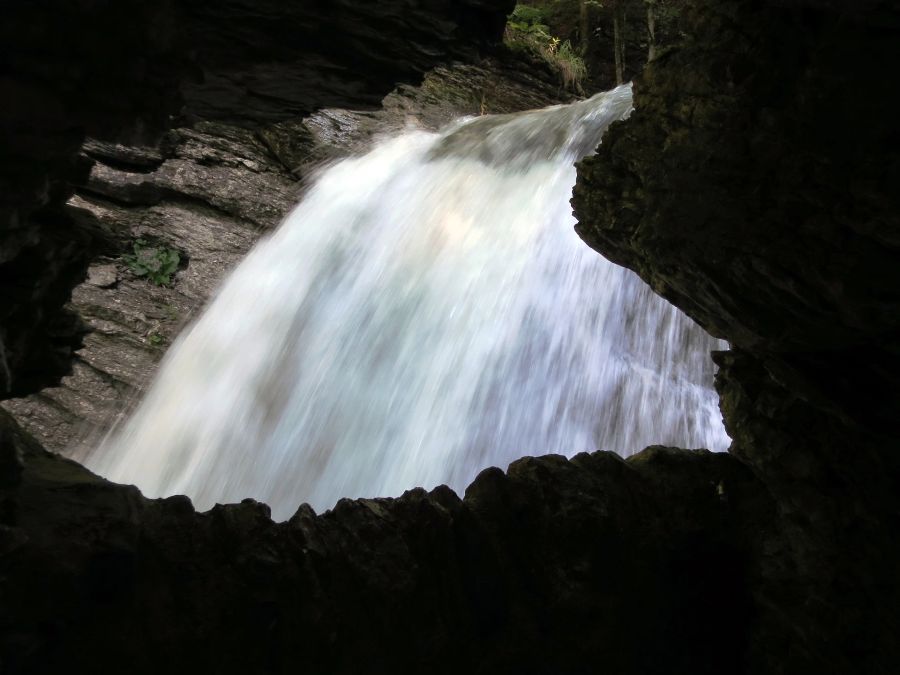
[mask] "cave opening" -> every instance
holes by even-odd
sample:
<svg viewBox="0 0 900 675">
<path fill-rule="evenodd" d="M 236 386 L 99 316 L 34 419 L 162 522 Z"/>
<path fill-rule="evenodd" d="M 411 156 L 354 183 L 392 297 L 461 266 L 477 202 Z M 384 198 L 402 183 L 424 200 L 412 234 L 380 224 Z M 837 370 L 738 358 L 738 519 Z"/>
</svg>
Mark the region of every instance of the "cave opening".
<svg viewBox="0 0 900 675">
<path fill-rule="evenodd" d="M 484 468 L 506 465 L 524 456 L 554 453 L 570 456 L 602 449 L 628 456 L 652 444 L 726 451 L 730 442 L 721 422 L 709 351 L 725 348 L 630 272 L 603 259 L 578 239 L 569 203 L 577 161 L 595 149 L 609 124 L 627 118 L 633 108 L 630 84 L 582 102 L 515 114 L 461 119 L 436 132 L 408 131 L 384 139 L 365 152 L 328 166 L 278 230 L 262 240 L 213 295 L 210 305 L 175 339 L 143 401 L 98 447 L 80 453 L 88 468 L 113 481 L 136 484 L 150 497 L 188 494 L 200 510 L 250 497 L 268 503 L 279 521 L 291 517 L 302 502 L 324 511 L 343 498 L 395 497 L 407 489 L 447 484 L 460 494 Z"/>
</svg>

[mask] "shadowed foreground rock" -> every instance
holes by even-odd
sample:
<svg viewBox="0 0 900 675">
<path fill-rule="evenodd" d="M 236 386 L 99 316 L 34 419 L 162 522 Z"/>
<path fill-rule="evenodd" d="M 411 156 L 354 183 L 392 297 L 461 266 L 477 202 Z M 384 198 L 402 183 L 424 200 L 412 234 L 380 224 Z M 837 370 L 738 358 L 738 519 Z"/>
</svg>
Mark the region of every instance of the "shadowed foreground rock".
<svg viewBox="0 0 900 675">
<path fill-rule="evenodd" d="M 0 651 L 5 672 L 114 672 L 125 663 L 131 673 L 210 671 L 215 673 L 360 672 L 592 673 L 598 672 L 737 673 L 754 613 L 747 584 L 758 572 L 746 566 L 766 544 L 772 507 L 760 484 L 740 462 L 726 455 L 652 448 L 626 461 L 610 453 L 520 459 L 507 472 L 484 470 L 461 500 L 447 488 L 411 491 L 396 499 L 344 501 L 319 517 L 304 505 L 288 523 L 273 524 L 267 507 L 250 500 L 197 515 L 183 496 L 149 502 L 134 489 L 104 482 L 72 462 L 44 453 L 21 433 L 4 427 L 7 443 L 13 435 L 25 454 L 25 469 L 18 487 L 1 491 L 0 572 L 4 577 Z"/>
<path fill-rule="evenodd" d="M 785 549 L 770 554 L 765 564 L 767 584 L 758 600 L 763 618 L 758 657 L 769 664 L 760 672 L 895 672 L 900 666 L 900 575 L 900 491 L 900 458 L 896 417 L 900 404 L 900 239 L 898 94 L 879 70 L 860 64 L 895 62 L 900 54 L 900 13 L 893 3 L 696 1 L 689 3 L 682 21 L 692 29 L 683 43 L 650 66 L 635 88 L 636 112 L 626 124 L 613 125 L 597 155 L 582 162 L 573 200 L 583 240 L 612 260 L 635 270 L 657 291 L 735 349 L 715 357 L 721 368 L 717 384 L 734 455 L 745 461 L 764 482 L 777 502 Z"/>
</svg>

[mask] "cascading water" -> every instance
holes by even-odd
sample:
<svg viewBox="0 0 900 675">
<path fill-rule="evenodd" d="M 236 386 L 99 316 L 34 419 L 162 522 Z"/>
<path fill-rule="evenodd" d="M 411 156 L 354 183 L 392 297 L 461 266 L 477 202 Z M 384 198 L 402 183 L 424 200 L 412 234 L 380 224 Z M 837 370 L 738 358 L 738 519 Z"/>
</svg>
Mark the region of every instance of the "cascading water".
<svg viewBox="0 0 900 675">
<path fill-rule="evenodd" d="M 612 450 L 627 455 L 655 443 L 722 450 L 728 445 L 711 385 L 713 368 L 708 351 L 723 346 L 648 289 L 634 274 L 609 263 L 578 240 L 568 202 L 575 179 L 574 162 L 595 148 L 607 126 L 631 112 L 631 87 L 623 86 L 580 103 L 518 114 L 461 121 L 442 133 L 410 132 L 327 170 L 276 233 L 260 244 L 228 279 L 206 311 L 174 344 L 139 409 L 88 460 L 89 467 L 113 480 L 136 483 L 149 496 L 187 493 L 201 509 L 250 496 L 269 502 L 276 518 L 288 518 L 302 501 L 326 509 L 341 497 L 391 496 L 415 486 L 463 488 L 481 469 L 533 454 Z"/>
</svg>

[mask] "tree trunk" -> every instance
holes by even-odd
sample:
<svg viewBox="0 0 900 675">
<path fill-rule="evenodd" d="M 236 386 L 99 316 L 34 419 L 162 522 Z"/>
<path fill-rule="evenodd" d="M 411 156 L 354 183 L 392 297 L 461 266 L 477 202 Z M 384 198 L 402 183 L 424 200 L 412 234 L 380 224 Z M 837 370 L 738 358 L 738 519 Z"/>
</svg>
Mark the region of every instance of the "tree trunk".
<svg viewBox="0 0 900 675">
<path fill-rule="evenodd" d="M 613 4 L 613 19 L 616 83 L 621 85 L 624 81 L 625 61 L 625 17 L 624 4 L 623 0 L 616 0 Z"/>
<path fill-rule="evenodd" d="M 582 56 L 586 55 L 589 44 L 589 15 L 588 11 L 587 0 L 579 0 L 579 27 L 581 47 L 581 52 Z"/>
<path fill-rule="evenodd" d="M 648 38 L 648 62 L 654 60 L 656 56 L 656 4 L 655 0 L 647 0 L 647 16 Z"/>
</svg>

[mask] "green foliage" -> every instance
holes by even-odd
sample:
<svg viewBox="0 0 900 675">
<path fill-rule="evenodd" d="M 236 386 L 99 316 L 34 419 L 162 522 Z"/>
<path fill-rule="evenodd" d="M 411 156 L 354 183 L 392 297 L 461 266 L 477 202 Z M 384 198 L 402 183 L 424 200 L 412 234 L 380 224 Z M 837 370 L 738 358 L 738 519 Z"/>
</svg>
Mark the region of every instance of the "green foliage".
<svg viewBox="0 0 900 675">
<path fill-rule="evenodd" d="M 148 341 L 150 345 L 155 346 L 160 346 L 164 344 L 165 340 L 163 336 L 155 332 L 148 335 Z"/>
<path fill-rule="evenodd" d="M 549 28 L 545 23 L 546 13 L 544 9 L 523 5 L 517 5 L 508 20 L 506 34 L 507 42 L 514 42 L 533 47 L 538 49 L 550 43 L 554 38 L 550 35 Z"/>
<path fill-rule="evenodd" d="M 546 31 L 546 23 L 547 11 L 543 8 L 519 4 L 515 7 L 508 20 L 510 25 L 516 25 L 518 29 L 529 26 L 542 25 Z"/>
<path fill-rule="evenodd" d="M 581 83 L 587 75 L 587 67 L 584 60 L 576 53 L 571 44 L 567 39 L 559 45 L 556 56 L 556 65 L 559 70 L 564 86 L 577 89 L 581 89 Z"/>
<path fill-rule="evenodd" d="M 509 17 L 506 29 L 505 42 L 510 48 L 524 50 L 536 55 L 545 60 L 559 73 L 563 86 L 577 91 L 581 89 L 581 82 L 586 77 L 587 69 L 585 62 L 568 40 L 563 41 L 558 37 L 551 35 L 545 22 L 547 15 L 546 9 L 519 4 Z"/>
<path fill-rule="evenodd" d="M 153 246 L 143 239 L 137 239 L 133 245 L 133 254 L 127 254 L 122 258 L 131 272 L 137 276 L 142 276 L 158 286 L 164 286 L 170 284 L 180 262 L 180 257 L 177 251 L 161 246 Z"/>
</svg>

